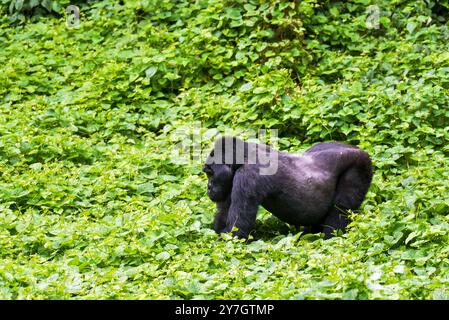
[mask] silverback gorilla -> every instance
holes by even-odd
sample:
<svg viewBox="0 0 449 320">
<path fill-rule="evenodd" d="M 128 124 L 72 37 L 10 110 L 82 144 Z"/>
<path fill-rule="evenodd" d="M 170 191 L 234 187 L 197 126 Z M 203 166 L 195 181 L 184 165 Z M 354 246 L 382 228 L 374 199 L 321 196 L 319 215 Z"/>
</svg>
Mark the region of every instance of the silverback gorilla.
<svg viewBox="0 0 449 320">
<path fill-rule="evenodd" d="M 234 137 L 222 137 L 216 140 L 214 147 L 202 169 L 208 175 L 208 197 L 216 203 L 218 211 L 214 220 L 214 230 L 218 233 L 232 232 L 235 236 L 246 238 L 254 228 L 259 204 L 283 221 L 293 225 L 310 227 L 313 232 L 323 232 L 326 239 L 331 237 L 335 229 L 344 231 L 350 221 L 346 210 L 354 210 L 359 208 L 367 192 L 372 180 L 372 164 L 368 153 L 356 147 L 337 142 L 327 142 L 316 144 L 301 154 L 292 154 L 275 150 L 267 145 L 243 141 Z"/>
</svg>

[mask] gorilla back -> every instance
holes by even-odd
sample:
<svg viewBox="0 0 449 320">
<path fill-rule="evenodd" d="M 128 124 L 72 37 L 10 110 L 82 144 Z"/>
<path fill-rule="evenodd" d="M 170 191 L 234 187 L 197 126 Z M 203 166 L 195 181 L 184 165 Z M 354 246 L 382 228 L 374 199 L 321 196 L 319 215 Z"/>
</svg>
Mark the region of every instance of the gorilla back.
<svg viewBox="0 0 449 320">
<path fill-rule="evenodd" d="M 221 137 L 215 143 L 214 147 L 202 170 L 208 174 L 208 195 L 217 205 L 218 211 L 215 216 L 214 229 L 218 232 L 231 232 L 240 237 L 247 237 L 254 228 L 259 204 L 285 222 L 295 225 L 311 226 L 313 232 L 325 232 L 325 238 L 331 237 L 335 229 L 344 231 L 350 221 L 347 214 L 347 210 L 355 210 L 359 208 L 367 192 L 372 180 L 372 164 L 368 154 L 357 147 L 336 142 L 318 143 L 302 154 L 292 154 L 275 150 L 266 145 L 246 142 L 234 137 Z M 267 170 L 267 161 L 276 162 L 274 171 Z"/>
</svg>

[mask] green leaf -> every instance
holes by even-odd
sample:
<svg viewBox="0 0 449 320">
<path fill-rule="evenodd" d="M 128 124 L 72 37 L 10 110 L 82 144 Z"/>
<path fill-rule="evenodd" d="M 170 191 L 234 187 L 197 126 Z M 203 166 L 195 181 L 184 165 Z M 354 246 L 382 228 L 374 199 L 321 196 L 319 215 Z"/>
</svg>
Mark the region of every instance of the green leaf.
<svg viewBox="0 0 449 320">
<path fill-rule="evenodd" d="M 405 240 L 405 242 L 403 243 L 407 244 L 412 240 L 418 236 L 419 234 L 420 236 L 420 232 L 416 231 L 414 231 L 410 233 Z"/>
<path fill-rule="evenodd" d="M 239 91 L 242 92 L 248 91 L 252 89 L 253 85 L 251 82 L 249 82 L 244 84 L 240 87 Z"/>
<path fill-rule="evenodd" d="M 417 26 L 415 22 L 408 22 L 406 26 L 406 30 L 407 29 L 409 33 L 413 33 L 414 29 L 415 31 L 416 26 Z"/>
<path fill-rule="evenodd" d="M 46 9 L 49 11 L 51 11 L 53 6 L 53 4 L 51 0 L 42 0 L 41 5 Z"/>
<path fill-rule="evenodd" d="M 155 258 L 158 260 L 162 260 L 164 261 L 170 258 L 170 254 L 166 251 L 164 251 L 157 254 Z"/>
<path fill-rule="evenodd" d="M 226 11 L 226 16 L 230 18 L 231 19 L 236 20 L 240 20 L 242 18 L 241 15 L 240 10 L 239 10 L 235 8 L 227 8 Z"/>
<path fill-rule="evenodd" d="M 40 0 L 30 0 L 29 3 L 30 8 L 32 8 L 36 7 L 39 3 Z"/>
<path fill-rule="evenodd" d="M 152 66 L 147 69 L 146 69 L 145 73 L 147 78 L 150 78 L 155 75 L 157 71 L 157 67 Z"/>
<path fill-rule="evenodd" d="M 16 11 L 21 11 L 22 8 L 24 3 L 24 0 L 16 0 L 12 1 L 15 2 L 15 7 Z"/>
<path fill-rule="evenodd" d="M 155 188 L 152 182 L 146 182 L 148 183 L 141 184 L 137 186 L 137 193 L 141 194 L 144 193 L 150 193 L 155 191 Z"/>
</svg>

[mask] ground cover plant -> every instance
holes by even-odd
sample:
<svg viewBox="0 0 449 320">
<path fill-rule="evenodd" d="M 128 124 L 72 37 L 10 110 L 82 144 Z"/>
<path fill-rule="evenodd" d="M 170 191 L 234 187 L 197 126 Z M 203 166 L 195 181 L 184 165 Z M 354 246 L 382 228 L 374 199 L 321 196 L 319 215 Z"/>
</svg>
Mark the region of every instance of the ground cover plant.
<svg viewBox="0 0 449 320">
<path fill-rule="evenodd" d="M 449 52 L 448 1 L 353 0 L 259 1 L 218 0 L 188 1 L 163 0 L 119 1 L 64 1 L 0 0 L 0 298 L 7 299 L 327 299 L 449 299 L 449 147 Z M 206 197 L 206 177 L 197 163 L 179 164 L 173 161 L 179 135 L 173 135 L 180 128 L 198 128 L 203 134 L 202 144 L 207 150 L 213 140 L 210 129 L 279 129 L 279 148 L 291 152 L 300 151 L 319 141 L 338 140 L 360 146 L 372 155 L 375 173 L 371 189 L 346 234 L 325 241 L 318 235 L 304 234 L 260 209 L 255 240 L 249 244 L 226 236 L 221 242 L 211 228 L 215 205 Z M 68 27 L 65 9 L 70 3 L 80 8 L 79 27 Z"/>
</svg>

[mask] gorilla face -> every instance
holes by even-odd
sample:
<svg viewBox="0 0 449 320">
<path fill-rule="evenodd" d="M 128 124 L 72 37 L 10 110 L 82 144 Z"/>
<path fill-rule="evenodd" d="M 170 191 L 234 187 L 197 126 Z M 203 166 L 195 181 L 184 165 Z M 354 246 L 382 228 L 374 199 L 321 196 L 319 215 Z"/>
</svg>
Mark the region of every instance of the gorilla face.
<svg viewBox="0 0 449 320">
<path fill-rule="evenodd" d="M 203 166 L 203 172 L 207 173 L 208 179 L 208 195 L 211 200 L 215 202 L 223 201 L 227 198 L 230 193 L 232 189 L 233 171 L 229 165 L 223 164 L 207 164 Z"/>
</svg>

